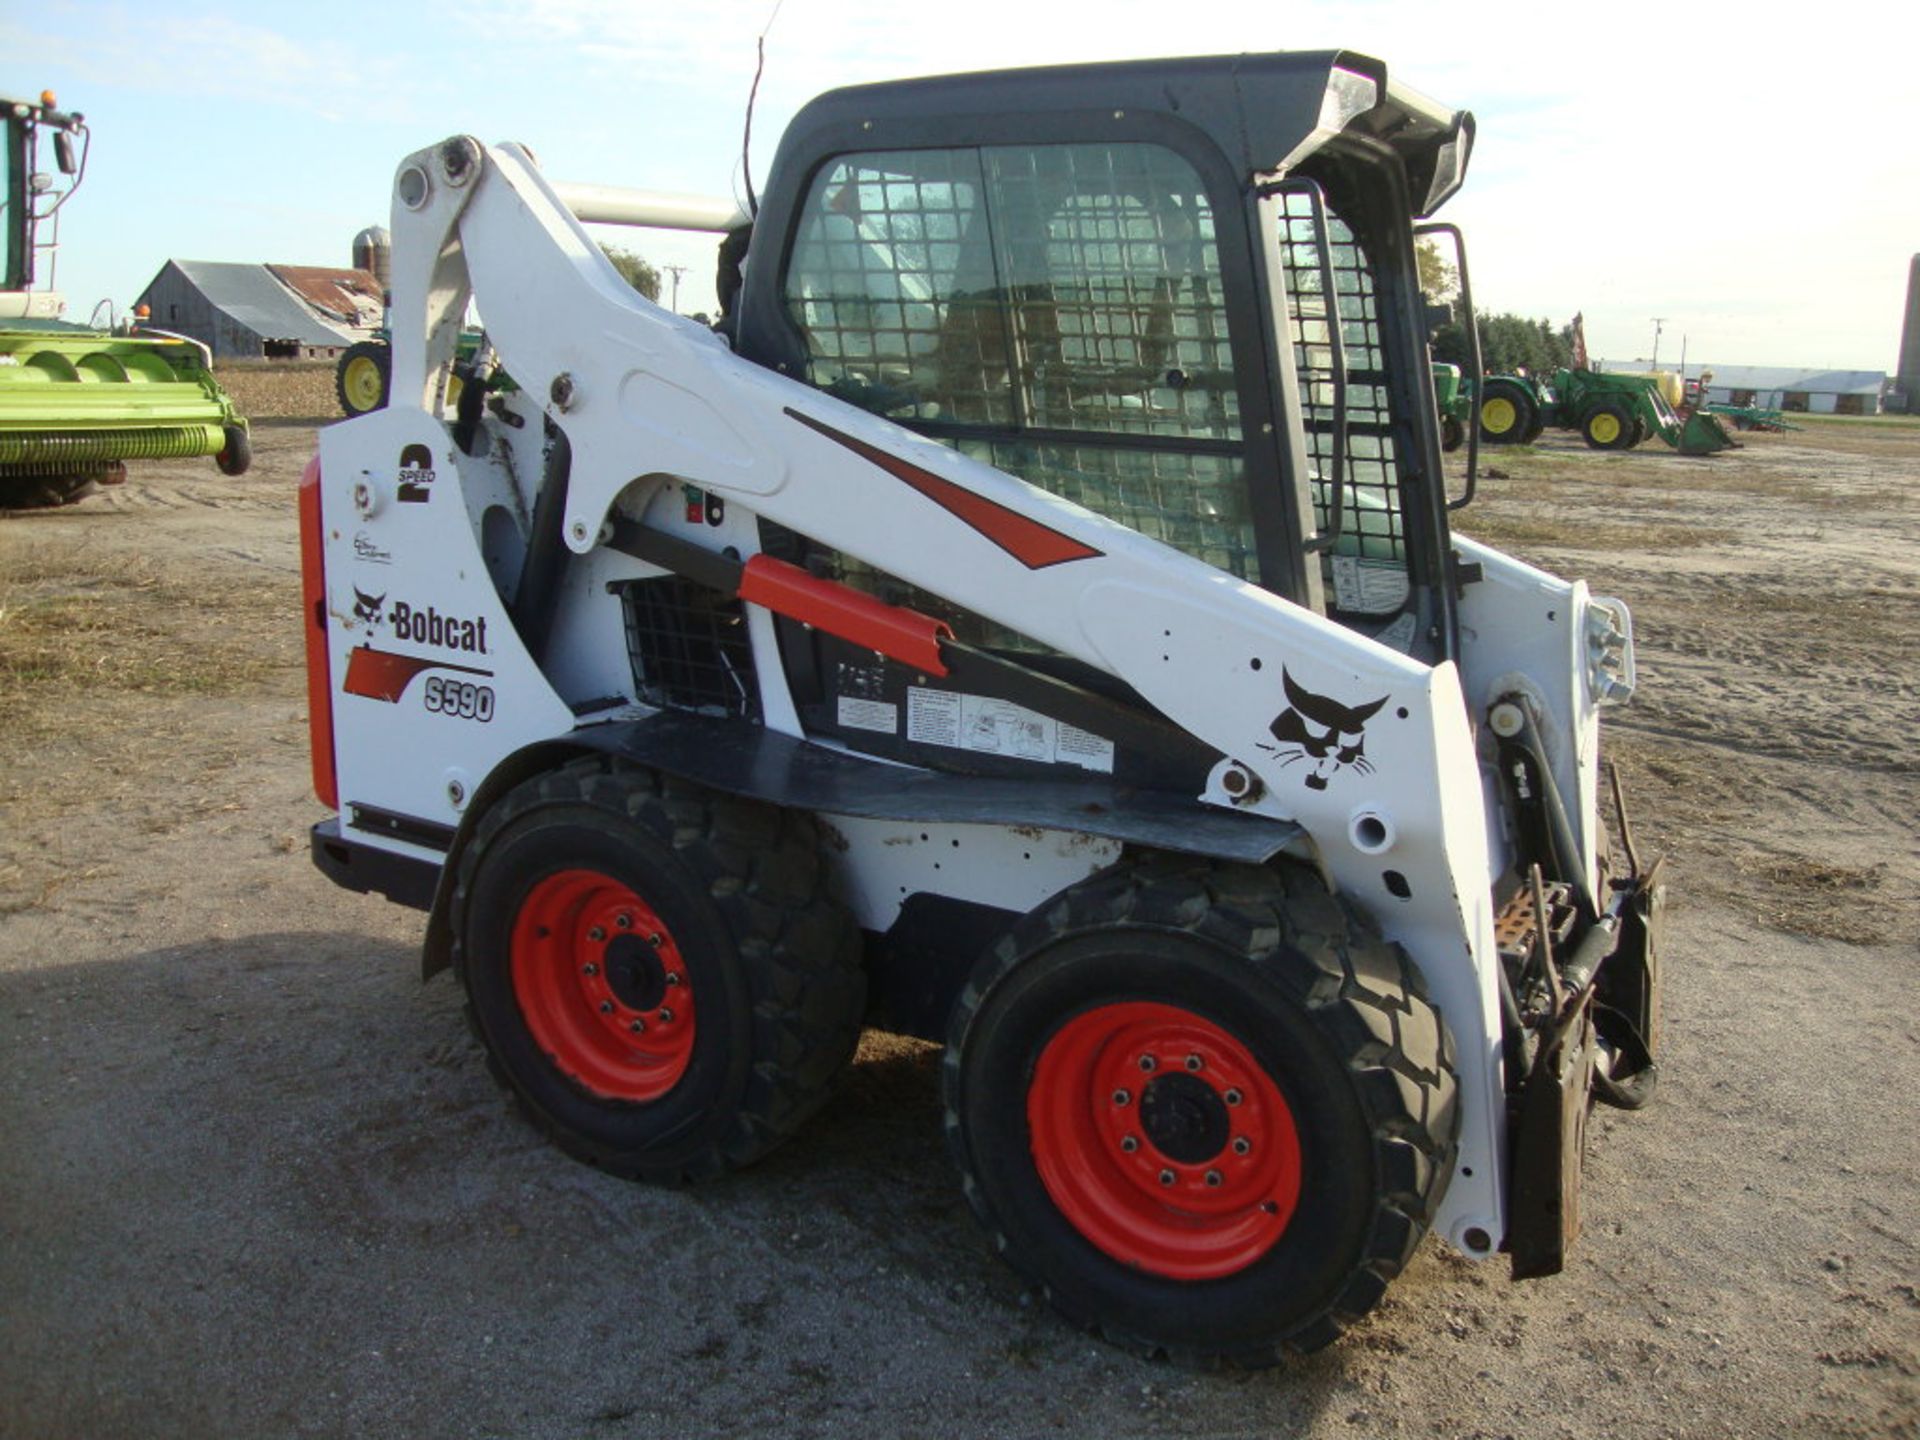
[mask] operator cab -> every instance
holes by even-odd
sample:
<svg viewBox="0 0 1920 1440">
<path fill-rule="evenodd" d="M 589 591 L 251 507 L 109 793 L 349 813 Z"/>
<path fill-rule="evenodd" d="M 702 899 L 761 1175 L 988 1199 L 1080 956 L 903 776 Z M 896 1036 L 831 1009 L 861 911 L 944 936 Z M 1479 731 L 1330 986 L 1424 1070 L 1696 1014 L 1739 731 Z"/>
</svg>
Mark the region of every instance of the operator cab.
<svg viewBox="0 0 1920 1440">
<path fill-rule="evenodd" d="M 1455 653 L 1445 496 L 1412 225 L 1459 186 L 1473 123 L 1389 82 L 1378 61 L 1332 52 L 1059 67 L 841 89 L 811 103 L 786 132 L 759 215 L 733 333 L 739 353 L 975 457 L 1431 664 Z M 782 532 L 767 547 L 835 578 L 947 620 L 959 638 L 1113 695 L 1113 683 L 865 564 Z M 833 640 L 787 625 L 782 650 L 807 725 L 868 749 L 870 739 L 839 724 L 841 680 L 858 659 Z M 863 681 L 878 701 L 894 683 L 877 672 Z"/>
<path fill-rule="evenodd" d="M 84 163 L 87 132 L 82 115 L 57 112 L 52 91 L 43 92 L 38 103 L 0 96 L 0 321 L 56 318 L 63 307 L 60 297 L 49 290 L 33 291 L 39 262 L 57 249 L 57 221 L 42 235 L 40 226 L 54 219 L 69 194 L 77 187 Z M 42 156 L 38 140 L 43 129 L 51 134 L 54 164 L 67 181 L 63 189 L 52 175 L 37 168 Z"/>
</svg>

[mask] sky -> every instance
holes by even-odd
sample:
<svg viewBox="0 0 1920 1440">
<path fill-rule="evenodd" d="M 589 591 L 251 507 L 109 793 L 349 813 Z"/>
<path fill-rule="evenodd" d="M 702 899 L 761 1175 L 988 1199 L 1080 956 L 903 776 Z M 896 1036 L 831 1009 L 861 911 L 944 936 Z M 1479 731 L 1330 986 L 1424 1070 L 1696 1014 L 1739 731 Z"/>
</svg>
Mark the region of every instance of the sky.
<svg viewBox="0 0 1920 1440">
<path fill-rule="evenodd" d="M 529 144 L 551 178 L 740 197 L 742 125 L 759 34 L 768 31 L 750 158 L 760 188 L 786 120 L 811 96 L 838 85 L 1001 66 L 1256 50 L 1346 48 L 1381 57 L 1396 78 L 1477 118 L 1478 138 L 1465 187 L 1438 215 L 1466 229 L 1477 308 L 1563 322 L 1581 311 L 1595 359 L 1651 360 L 1658 318 L 1661 365 L 1710 363 L 1894 370 L 1911 256 L 1920 249 L 1920 152 L 1915 152 L 1911 9 L 1880 0 L 1825 13 L 1765 5 L 1638 8 L 1352 0 L 1347 3 L 984 0 L 910 7 L 888 0 L 350 0 L 307 4 L 230 0 L 0 0 L 0 95 L 36 96 L 46 87 L 87 117 L 95 140 L 85 184 L 63 215 L 57 279 L 77 320 L 104 298 L 128 306 L 169 258 L 346 266 L 357 231 L 387 221 L 391 177 L 401 157 L 456 132 Z M 680 309 L 712 308 L 713 240 L 648 231 L 600 231 L 659 265 L 682 265 Z"/>
</svg>

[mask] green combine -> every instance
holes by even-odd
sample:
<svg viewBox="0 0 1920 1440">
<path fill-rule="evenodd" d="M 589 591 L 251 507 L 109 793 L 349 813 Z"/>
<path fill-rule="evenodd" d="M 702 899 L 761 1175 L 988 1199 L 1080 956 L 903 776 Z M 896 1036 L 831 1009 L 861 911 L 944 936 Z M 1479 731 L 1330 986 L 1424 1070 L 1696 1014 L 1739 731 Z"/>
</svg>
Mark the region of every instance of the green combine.
<svg viewBox="0 0 1920 1440">
<path fill-rule="evenodd" d="M 247 424 L 213 377 L 209 350 L 196 340 L 159 333 L 117 333 L 64 323 L 62 298 L 50 289 L 34 289 L 36 260 L 55 250 L 58 212 L 83 179 L 90 136 L 81 114 L 58 112 L 51 91 L 35 102 L 0 99 L 5 129 L 0 158 L 0 239 L 4 245 L 4 273 L 0 273 L 0 508 L 28 508 L 71 503 L 101 484 L 124 480 L 126 460 L 212 456 L 221 471 L 234 476 L 247 470 L 251 456 Z M 44 135 L 65 186 L 37 167 Z"/>
</svg>

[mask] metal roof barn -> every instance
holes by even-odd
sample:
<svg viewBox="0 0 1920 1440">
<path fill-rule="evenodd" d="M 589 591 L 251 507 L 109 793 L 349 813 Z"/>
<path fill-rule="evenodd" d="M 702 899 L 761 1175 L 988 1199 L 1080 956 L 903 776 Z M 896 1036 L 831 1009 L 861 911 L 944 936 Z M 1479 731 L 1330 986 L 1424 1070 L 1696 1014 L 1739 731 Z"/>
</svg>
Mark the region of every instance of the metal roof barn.
<svg viewBox="0 0 1920 1440">
<path fill-rule="evenodd" d="M 151 325 L 206 342 L 216 359 L 329 357 L 369 334 L 380 318 L 378 282 L 366 271 L 174 259 L 166 263 L 138 299 L 149 307 Z"/>
</svg>

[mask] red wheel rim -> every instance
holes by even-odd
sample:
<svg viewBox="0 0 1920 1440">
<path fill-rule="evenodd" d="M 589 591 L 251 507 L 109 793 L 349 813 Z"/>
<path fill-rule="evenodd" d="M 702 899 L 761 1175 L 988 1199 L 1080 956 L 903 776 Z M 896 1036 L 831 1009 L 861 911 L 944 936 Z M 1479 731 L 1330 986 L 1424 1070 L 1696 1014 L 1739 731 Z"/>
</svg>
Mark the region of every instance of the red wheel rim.
<svg viewBox="0 0 1920 1440">
<path fill-rule="evenodd" d="M 1299 1141 L 1290 1107 L 1277 1086 L 1244 1045 L 1221 1026 L 1188 1010 L 1157 1003 L 1125 1001 L 1078 1014 L 1048 1041 L 1035 1068 L 1026 1103 L 1032 1151 L 1041 1180 L 1054 1204 L 1082 1236 L 1116 1261 L 1178 1281 L 1216 1279 L 1239 1272 L 1266 1254 L 1285 1231 L 1298 1203 L 1301 1171 Z"/>
<path fill-rule="evenodd" d="M 596 871 L 568 870 L 541 879 L 524 899 L 515 922 L 511 946 L 512 982 L 519 1009 L 536 1043 L 562 1072 L 598 1097 L 635 1102 L 654 1101 L 672 1089 L 687 1069 L 696 1033 L 690 974 L 673 938 L 655 912 L 630 888 Z"/>
</svg>

